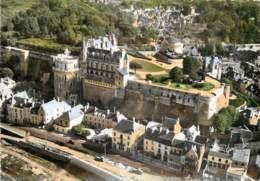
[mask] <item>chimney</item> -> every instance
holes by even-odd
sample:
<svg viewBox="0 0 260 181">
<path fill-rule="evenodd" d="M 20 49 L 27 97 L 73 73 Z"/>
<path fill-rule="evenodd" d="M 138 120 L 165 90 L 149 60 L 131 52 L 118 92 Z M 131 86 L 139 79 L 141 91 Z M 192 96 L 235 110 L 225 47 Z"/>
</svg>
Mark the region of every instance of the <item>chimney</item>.
<svg viewBox="0 0 260 181">
<path fill-rule="evenodd" d="M 133 117 L 133 121 L 135 124 L 135 117 Z"/>
<path fill-rule="evenodd" d="M 110 113 L 110 110 L 108 108 L 107 110 L 107 115 L 111 114 Z"/>
<path fill-rule="evenodd" d="M 95 113 L 98 109 L 95 105 L 94 110 Z"/>
</svg>

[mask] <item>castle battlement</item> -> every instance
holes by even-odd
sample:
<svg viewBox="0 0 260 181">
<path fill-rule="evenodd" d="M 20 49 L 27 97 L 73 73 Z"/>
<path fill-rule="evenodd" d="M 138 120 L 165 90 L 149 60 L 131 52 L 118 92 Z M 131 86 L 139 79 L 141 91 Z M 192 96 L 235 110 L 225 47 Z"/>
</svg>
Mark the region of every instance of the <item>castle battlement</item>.
<svg viewBox="0 0 260 181">
<path fill-rule="evenodd" d="M 57 71 L 71 72 L 75 71 L 79 71 L 79 61 L 78 57 L 74 56 L 71 56 L 67 48 L 63 54 L 58 54 L 58 55 L 53 57 L 53 63 L 54 61 L 53 69 Z"/>
</svg>

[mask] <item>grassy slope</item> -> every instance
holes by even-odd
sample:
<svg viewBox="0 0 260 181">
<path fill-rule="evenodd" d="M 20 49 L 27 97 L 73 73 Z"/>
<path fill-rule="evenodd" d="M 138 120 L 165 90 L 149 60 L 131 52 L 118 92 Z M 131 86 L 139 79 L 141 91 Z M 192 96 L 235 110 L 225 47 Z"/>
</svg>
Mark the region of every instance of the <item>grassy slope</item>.
<svg viewBox="0 0 260 181">
<path fill-rule="evenodd" d="M 33 38 L 27 38 L 29 39 L 24 39 L 19 41 L 18 44 L 21 44 L 29 47 L 36 48 L 38 47 L 39 49 L 52 50 L 56 52 L 58 52 L 62 51 L 66 48 L 67 48 L 72 51 L 80 51 L 80 47 L 76 47 L 64 44 L 57 43 L 51 39 L 47 39 Z"/>
</svg>

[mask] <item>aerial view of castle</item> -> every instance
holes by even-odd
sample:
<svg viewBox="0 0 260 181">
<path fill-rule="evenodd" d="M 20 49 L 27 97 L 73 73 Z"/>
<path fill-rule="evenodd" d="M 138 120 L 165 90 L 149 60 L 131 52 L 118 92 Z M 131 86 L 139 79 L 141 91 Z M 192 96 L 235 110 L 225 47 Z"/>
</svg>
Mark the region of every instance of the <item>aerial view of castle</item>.
<svg viewBox="0 0 260 181">
<path fill-rule="evenodd" d="M 1 180 L 69 180 L 148 181 L 167 180 L 252 181 L 260 179 L 260 24 L 259 18 L 260 8 L 260 1 L 220 1 L 114 0 L 76 0 L 8 0 L 1 2 L 0 93 L 0 144 Z"/>
</svg>

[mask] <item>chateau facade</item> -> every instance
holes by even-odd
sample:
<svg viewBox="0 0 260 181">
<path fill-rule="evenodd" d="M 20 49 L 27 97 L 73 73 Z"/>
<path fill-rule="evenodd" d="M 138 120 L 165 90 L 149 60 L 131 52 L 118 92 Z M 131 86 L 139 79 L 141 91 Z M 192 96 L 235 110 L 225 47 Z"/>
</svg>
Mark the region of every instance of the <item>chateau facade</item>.
<svg viewBox="0 0 260 181">
<path fill-rule="evenodd" d="M 97 100 L 107 102 L 112 98 L 117 96 L 117 92 L 125 88 L 127 83 L 129 72 L 129 65 L 126 50 L 118 48 L 117 41 L 114 35 L 110 35 L 105 37 L 100 37 L 96 39 L 92 39 L 84 40 L 83 45 L 83 57 L 81 63 L 81 75 L 83 83 L 83 98 L 92 101 L 96 102 Z"/>
</svg>

